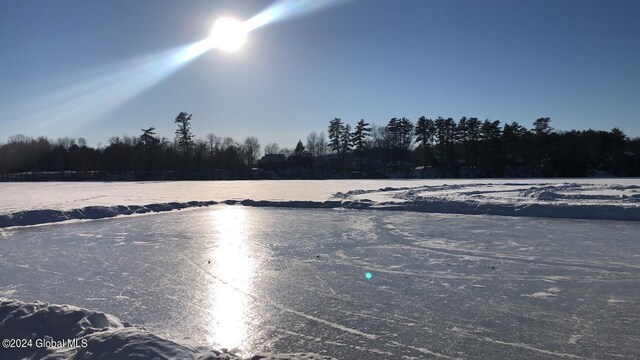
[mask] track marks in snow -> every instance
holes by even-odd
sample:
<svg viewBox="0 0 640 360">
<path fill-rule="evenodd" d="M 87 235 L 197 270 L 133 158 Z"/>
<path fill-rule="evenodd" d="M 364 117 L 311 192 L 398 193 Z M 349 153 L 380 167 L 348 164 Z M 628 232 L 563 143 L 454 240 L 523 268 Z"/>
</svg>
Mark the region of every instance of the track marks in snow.
<svg viewBox="0 0 640 360">
<path fill-rule="evenodd" d="M 415 350 L 420 352 L 420 353 L 432 356 L 439 358 L 450 359 L 455 359 L 451 357 L 450 356 L 435 352 L 425 348 L 420 347 L 416 347 L 402 344 L 395 341 L 391 341 L 390 343 L 399 346 L 401 346 Z"/>
<path fill-rule="evenodd" d="M 546 290 L 548 291 L 544 291 L 536 292 L 532 294 L 524 294 L 521 296 L 528 297 L 539 299 L 545 299 L 547 300 L 557 298 L 560 291 L 551 291 L 551 289 Z"/>
<path fill-rule="evenodd" d="M 542 354 L 547 355 L 563 358 L 578 359 L 586 359 L 583 357 L 568 353 L 556 352 L 542 349 L 522 343 L 508 342 L 497 340 L 487 337 L 478 337 L 478 339 L 502 346 L 506 346 L 518 348 L 528 350 Z"/>
<path fill-rule="evenodd" d="M 275 307 L 284 312 L 290 313 L 331 327 L 339 330 L 366 338 L 374 341 L 378 336 L 344 326 L 340 324 L 333 322 L 289 308 L 266 299 L 260 298 L 250 293 L 245 292 L 228 282 L 216 276 L 210 271 L 196 264 L 181 253 L 179 253 L 180 256 L 195 268 L 213 279 L 245 295 L 250 297 L 257 302 L 266 304 Z"/>
</svg>

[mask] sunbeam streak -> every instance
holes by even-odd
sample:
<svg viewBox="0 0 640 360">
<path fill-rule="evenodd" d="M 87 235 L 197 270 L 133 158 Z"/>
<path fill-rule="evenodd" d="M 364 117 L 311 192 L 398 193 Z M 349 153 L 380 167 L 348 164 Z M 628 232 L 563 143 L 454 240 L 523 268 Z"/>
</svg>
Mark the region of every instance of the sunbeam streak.
<svg viewBox="0 0 640 360">
<path fill-rule="evenodd" d="M 249 32 L 263 26 L 290 18 L 297 16 L 303 15 L 316 10 L 340 3 L 346 0 L 279 0 L 245 22 L 245 24 Z"/>
<path fill-rule="evenodd" d="M 24 120 L 22 129 L 29 133 L 45 132 L 62 125 L 69 130 L 80 128 L 94 121 L 129 100 L 149 89 L 191 61 L 210 50 L 217 49 L 230 52 L 239 50 L 244 44 L 248 33 L 263 26 L 314 11 L 346 0 L 326 0 L 322 1 L 300 0 L 279 0 L 245 22 L 224 17 L 217 20 L 209 37 L 194 43 L 98 70 L 87 74 L 80 80 L 66 87 L 52 92 L 48 95 L 16 106 L 17 113 L 11 116 Z"/>
<path fill-rule="evenodd" d="M 25 119 L 25 123 L 29 132 L 45 131 L 64 123 L 73 123 L 74 127 L 79 127 L 103 115 L 155 85 L 197 57 L 213 48 L 213 44 L 210 37 L 195 43 L 123 63 L 119 65 L 107 67 L 88 75 L 88 79 L 54 92 L 49 95 L 23 105 L 22 113 L 29 112 Z"/>
</svg>

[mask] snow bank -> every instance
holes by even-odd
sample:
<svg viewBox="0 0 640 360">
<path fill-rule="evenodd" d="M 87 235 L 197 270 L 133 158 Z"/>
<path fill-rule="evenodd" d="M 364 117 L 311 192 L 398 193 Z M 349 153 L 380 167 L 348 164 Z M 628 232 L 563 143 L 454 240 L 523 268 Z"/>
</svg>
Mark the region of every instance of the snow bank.
<svg viewBox="0 0 640 360">
<path fill-rule="evenodd" d="M 143 206 L 135 205 L 126 206 L 122 205 L 113 206 L 109 207 L 105 206 L 90 206 L 79 209 L 67 210 L 56 210 L 50 209 L 21 211 L 16 213 L 0 215 L 0 228 L 14 226 L 23 226 L 65 221 L 70 220 L 77 220 L 96 219 L 114 217 L 120 215 L 142 214 L 152 212 L 161 212 L 194 207 L 199 207 L 213 205 L 217 203 L 213 201 L 192 201 L 185 203 L 180 203 L 176 202 L 157 204 L 151 204 Z"/>
<path fill-rule="evenodd" d="M 95 219 L 126 215 L 158 212 L 220 204 L 264 207 L 309 208 L 328 209 L 332 208 L 394 210 L 458 214 L 542 217 L 586 219 L 640 221 L 640 179 L 614 179 L 528 180 L 416 180 L 404 181 L 382 180 L 357 181 L 341 180 L 315 181 L 276 181 L 125 183 L 22 183 L 0 184 L 0 228 L 31 225 L 70 220 Z"/>
<path fill-rule="evenodd" d="M 609 220 L 640 221 L 640 186 L 630 183 L 597 183 L 549 181 L 536 181 L 532 182 L 484 182 L 415 186 L 411 187 L 386 187 L 375 190 L 356 189 L 345 193 L 336 193 L 335 197 L 345 201 L 350 200 L 354 203 L 365 201 L 374 209 L 381 209 L 460 214 L 540 217 Z M 640 181 L 628 179 L 636 183 Z"/>
<path fill-rule="evenodd" d="M 398 211 L 475 215 L 492 215 L 581 219 L 635 221 L 640 221 L 640 206 L 633 207 L 614 205 L 590 205 L 565 203 L 553 204 L 527 203 L 523 204 L 497 203 L 485 203 L 474 201 L 465 201 L 449 199 L 436 199 L 421 198 L 410 201 L 389 201 L 376 203 L 370 200 L 351 200 L 318 202 L 310 201 L 286 201 L 226 200 L 221 204 L 261 207 L 328 209 L 340 208 L 345 209 L 364 209 Z M 186 203 L 149 204 L 144 206 L 132 205 L 128 206 L 100 207 L 93 206 L 68 211 L 56 210 L 32 210 L 10 214 L 0 215 L 0 228 L 34 225 L 72 220 L 81 220 L 107 218 L 122 215 L 142 214 L 153 212 L 159 212 L 214 205 L 219 203 L 214 201 L 203 202 L 195 201 Z"/>
<path fill-rule="evenodd" d="M 26 347 L 0 348 L 0 358 L 8 360 L 28 358 L 32 360 L 39 359 L 51 360 L 57 359 L 168 359 L 241 359 L 232 354 L 203 347 L 188 346 L 157 336 L 141 327 L 124 322 L 111 315 L 67 305 L 50 305 L 46 302 L 26 303 L 16 300 L 0 299 L 0 339 L 29 339 L 32 345 Z M 332 358 L 309 353 L 275 354 L 255 355 L 249 359 L 271 359 L 275 360 L 298 359 L 318 360 Z M 75 344 L 66 342 L 75 339 Z M 47 347 L 42 344 L 51 345 Z"/>
</svg>

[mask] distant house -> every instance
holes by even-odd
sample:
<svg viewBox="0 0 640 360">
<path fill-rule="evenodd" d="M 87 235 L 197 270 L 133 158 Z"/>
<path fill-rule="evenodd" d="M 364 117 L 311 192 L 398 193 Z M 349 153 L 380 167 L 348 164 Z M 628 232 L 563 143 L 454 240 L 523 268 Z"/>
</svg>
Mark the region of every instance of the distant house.
<svg viewBox="0 0 640 360">
<path fill-rule="evenodd" d="M 257 161 L 257 166 L 262 168 L 269 169 L 281 168 L 285 166 L 286 158 L 284 154 L 265 154 L 262 158 Z"/>
<path fill-rule="evenodd" d="M 339 160 L 339 158 L 337 154 L 335 153 L 328 153 L 330 154 L 325 154 L 320 156 L 317 158 L 319 162 L 325 164 L 335 162 Z"/>
</svg>

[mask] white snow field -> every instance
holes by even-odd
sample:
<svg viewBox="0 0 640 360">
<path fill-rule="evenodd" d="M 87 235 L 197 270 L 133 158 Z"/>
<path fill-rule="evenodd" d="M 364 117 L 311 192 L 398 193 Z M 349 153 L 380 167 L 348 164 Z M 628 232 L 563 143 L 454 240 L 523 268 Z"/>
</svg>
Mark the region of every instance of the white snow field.
<svg viewBox="0 0 640 360">
<path fill-rule="evenodd" d="M 0 183 L 0 227 L 31 225 L 77 219 L 91 219 L 213 205 L 220 202 L 231 204 L 238 202 L 248 206 L 327 208 L 364 208 L 462 214 L 487 214 L 491 215 L 640 221 L 640 178 L 623 179 L 575 179 L 477 180 L 355 180 L 283 181 L 214 181 L 154 182 Z"/>
<path fill-rule="evenodd" d="M 57 349 L 0 349 L 1 359 L 114 358 L 249 358 L 258 353 L 277 358 L 400 359 L 640 359 L 640 223 L 638 217 L 639 195 L 638 179 L 537 180 L 289 181 L 118 183 L 0 183 L 0 283 L 0 338 L 86 339 L 88 346 Z M 148 215 L 88 220 L 144 212 Z M 191 211 L 152 212 L 192 207 Z M 52 306 L 35 301 L 75 306 Z M 84 219 L 53 224 L 68 219 Z"/>
</svg>

